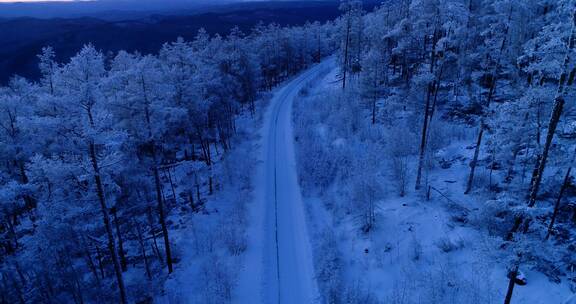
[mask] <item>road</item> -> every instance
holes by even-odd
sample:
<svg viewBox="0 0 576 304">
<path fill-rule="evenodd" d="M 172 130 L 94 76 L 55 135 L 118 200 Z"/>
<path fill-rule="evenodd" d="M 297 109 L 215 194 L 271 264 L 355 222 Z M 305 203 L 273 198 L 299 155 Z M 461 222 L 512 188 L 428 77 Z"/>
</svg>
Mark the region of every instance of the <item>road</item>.
<svg viewBox="0 0 576 304">
<path fill-rule="evenodd" d="M 298 182 L 292 125 L 292 105 L 302 88 L 319 77 L 331 67 L 331 61 L 327 60 L 313 67 L 275 91 L 264 120 L 261 145 L 261 160 L 256 180 L 256 201 L 250 218 L 257 223 L 248 229 L 249 245 L 245 268 L 240 277 L 239 288 L 239 303 L 257 303 L 302 304 L 319 302 L 319 295 L 314 272 L 312 250 L 308 234 L 304 207 Z"/>
</svg>

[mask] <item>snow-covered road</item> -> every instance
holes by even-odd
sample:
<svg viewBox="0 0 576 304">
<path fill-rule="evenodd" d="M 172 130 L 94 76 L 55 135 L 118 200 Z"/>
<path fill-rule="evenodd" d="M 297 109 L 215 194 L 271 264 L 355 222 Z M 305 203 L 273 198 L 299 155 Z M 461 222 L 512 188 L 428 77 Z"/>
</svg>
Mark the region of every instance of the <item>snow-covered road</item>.
<svg viewBox="0 0 576 304">
<path fill-rule="evenodd" d="M 306 71 L 277 90 L 272 99 L 264 120 L 261 148 L 262 157 L 256 180 L 256 202 L 252 207 L 252 226 L 248 229 L 249 246 L 244 270 L 240 276 L 238 302 L 245 303 L 263 303 L 302 304 L 318 302 L 319 298 L 313 265 L 313 258 L 307 230 L 306 218 L 297 177 L 291 114 L 293 102 L 303 87 L 331 67 L 331 60 L 327 60 Z"/>
</svg>

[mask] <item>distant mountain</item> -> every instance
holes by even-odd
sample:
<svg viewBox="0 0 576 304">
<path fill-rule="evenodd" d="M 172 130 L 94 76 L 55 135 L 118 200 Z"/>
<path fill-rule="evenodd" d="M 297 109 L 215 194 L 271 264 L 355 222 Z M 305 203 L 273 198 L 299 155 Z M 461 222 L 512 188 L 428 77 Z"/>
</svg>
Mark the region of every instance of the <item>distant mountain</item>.
<svg viewBox="0 0 576 304">
<path fill-rule="evenodd" d="M 49 2 L 32 2 L 0 3 L 0 18 L 5 17 L 13 18 L 18 17 L 51 18 L 70 18 L 87 17 L 112 18 L 122 16 L 122 18 L 131 17 L 142 17 L 143 14 L 156 13 L 172 13 L 186 9 L 195 9 L 208 6 L 212 6 L 226 4 L 238 1 L 230 0 L 96 0 L 94 1 L 84 1 L 62 2 L 55 1 Z"/>
<path fill-rule="evenodd" d="M 214 8 L 208 8 L 186 15 L 166 15 L 156 14 L 137 19 L 113 20 L 105 20 L 101 18 L 86 17 L 69 19 L 59 18 L 54 19 L 24 18 L 0 19 L 0 84 L 5 84 L 13 74 L 33 79 L 38 79 L 37 56 L 43 46 L 51 45 L 55 49 L 58 61 L 65 61 L 77 52 L 84 44 L 91 43 L 105 52 L 116 52 L 120 50 L 137 51 L 144 53 L 156 53 L 163 43 L 174 40 L 180 36 L 191 41 L 202 26 L 210 33 L 227 34 L 231 28 L 237 25 L 242 31 L 249 32 L 259 21 L 266 24 L 274 22 L 283 25 L 296 25 L 303 24 L 307 21 L 318 21 L 323 22 L 336 18 L 339 14 L 337 1 L 275 1 L 267 2 L 238 3 Z"/>
</svg>

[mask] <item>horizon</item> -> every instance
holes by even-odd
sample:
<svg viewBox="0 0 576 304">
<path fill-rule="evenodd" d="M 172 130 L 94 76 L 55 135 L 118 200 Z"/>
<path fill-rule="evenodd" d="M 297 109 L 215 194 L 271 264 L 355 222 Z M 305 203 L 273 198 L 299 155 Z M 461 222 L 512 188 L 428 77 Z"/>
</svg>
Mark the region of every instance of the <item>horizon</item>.
<svg viewBox="0 0 576 304">
<path fill-rule="evenodd" d="M 128 11 L 141 13 L 147 12 L 172 11 L 186 9 L 192 9 L 229 3 L 240 3 L 246 1 L 240 0 L 172 0 L 168 1 L 156 0 L 144 0 L 140 1 L 132 0 L 39 0 L 0 0 L 2 7 L 0 11 L 0 18 L 7 18 L 30 17 L 47 19 L 54 18 L 66 18 L 84 16 L 94 16 L 102 14 L 109 11 Z"/>
<path fill-rule="evenodd" d="M 315 2 L 334 2 L 337 0 L 0 0 L 0 4 L 2 8 L 0 11 L 0 19 L 12 18 L 29 17 L 42 19 L 63 18 L 92 17 L 107 19 L 141 18 L 151 13 L 160 13 L 162 14 L 175 12 L 176 14 L 187 13 L 192 10 L 216 8 L 223 5 L 228 5 L 256 3 L 304 2 L 314 3 Z M 107 14 L 110 12 L 114 12 L 114 14 Z M 124 14 L 120 17 L 118 13 Z"/>
<path fill-rule="evenodd" d="M 16 1 L 10 0 L 0 0 L 0 3 L 11 3 L 15 4 L 20 3 L 30 3 L 49 2 L 85 2 L 98 1 L 96 0 L 20 0 Z"/>
</svg>

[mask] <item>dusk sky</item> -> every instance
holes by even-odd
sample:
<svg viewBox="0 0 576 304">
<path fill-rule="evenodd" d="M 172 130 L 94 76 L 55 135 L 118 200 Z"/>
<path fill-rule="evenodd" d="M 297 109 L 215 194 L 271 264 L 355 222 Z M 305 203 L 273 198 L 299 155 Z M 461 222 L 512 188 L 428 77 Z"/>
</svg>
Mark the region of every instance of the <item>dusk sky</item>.
<svg viewBox="0 0 576 304">
<path fill-rule="evenodd" d="M 0 0 L 0 3 L 18 3 L 39 2 L 111 2 L 113 1 L 105 0 Z M 175 0 L 171 1 L 162 1 L 169 3 L 184 2 L 193 3 L 210 2 L 212 1 L 200 0 Z M 251 0 L 238 0 L 236 1 L 225 1 L 228 2 L 246 2 Z M 123 0 L 121 1 L 116 1 L 119 2 L 130 2 L 130 0 Z M 143 2 L 154 2 L 153 0 L 151 1 L 140 1 Z M 218 2 L 223 2 L 221 1 L 215 1 Z"/>
<path fill-rule="evenodd" d="M 0 3 L 8 3 L 25 2 L 66 2 L 75 1 L 73 0 L 20 0 L 16 1 L 12 0 L 0 0 Z"/>
</svg>

